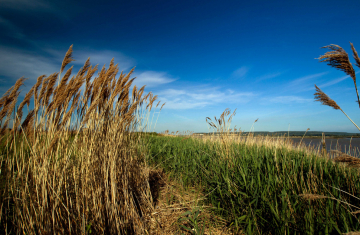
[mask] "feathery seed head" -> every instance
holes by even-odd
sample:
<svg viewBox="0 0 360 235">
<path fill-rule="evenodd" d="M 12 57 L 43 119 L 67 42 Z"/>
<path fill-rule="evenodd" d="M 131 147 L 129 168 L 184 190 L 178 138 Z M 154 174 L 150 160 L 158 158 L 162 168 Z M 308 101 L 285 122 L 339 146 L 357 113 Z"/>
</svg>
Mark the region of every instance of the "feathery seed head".
<svg viewBox="0 0 360 235">
<path fill-rule="evenodd" d="M 77 75 L 78 76 L 82 77 L 90 68 L 91 70 L 90 61 L 90 56 L 86 61 L 84 65 L 79 71 Z"/>
<path fill-rule="evenodd" d="M 34 100 L 36 101 L 38 97 L 38 90 L 40 86 L 42 83 L 44 77 L 46 77 L 46 75 L 41 75 L 43 76 L 39 76 L 37 79 L 37 81 L 34 87 Z"/>
<path fill-rule="evenodd" d="M 66 53 L 61 66 L 60 73 L 62 73 L 67 64 L 72 63 L 70 62 L 75 61 L 72 57 L 72 49 L 73 45 L 72 44 Z"/>
<path fill-rule="evenodd" d="M 54 90 L 54 85 L 56 84 L 57 76 L 58 78 L 58 73 L 53 73 L 53 74 L 49 76 L 49 80 L 47 81 L 49 81 L 47 86 L 47 90 L 46 90 L 44 102 L 44 103 L 46 107 L 48 103 L 51 95 L 52 95 Z"/>
<path fill-rule="evenodd" d="M 326 105 L 332 107 L 337 110 L 341 110 L 341 109 L 336 102 L 329 97 L 319 88 L 315 85 L 316 91 L 318 92 L 314 93 L 315 99 L 315 101 L 319 101 L 320 102 L 324 105 Z"/>
<path fill-rule="evenodd" d="M 136 84 L 133 88 L 132 95 L 133 100 L 137 99 L 136 98 L 137 89 Z"/>
<path fill-rule="evenodd" d="M 160 111 L 161 111 L 166 102 L 164 103 L 163 104 L 160 109 Z"/>
<path fill-rule="evenodd" d="M 329 66 L 336 68 L 343 71 L 352 78 L 355 83 L 356 79 L 355 72 L 351 63 L 350 62 L 348 55 L 344 49 L 337 45 L 332 44 L 321 48 L 327 48 L 331 50 L 332 51 L 327 52 L 323 55 L 318 58 L 320 62 L 327 62 Z"/>
<path fill-rule="evenodd" d="M 161 101 L 158 101 L 158 102 L 155 108 L 157 108 L 159 105 Z"/>
</svg>

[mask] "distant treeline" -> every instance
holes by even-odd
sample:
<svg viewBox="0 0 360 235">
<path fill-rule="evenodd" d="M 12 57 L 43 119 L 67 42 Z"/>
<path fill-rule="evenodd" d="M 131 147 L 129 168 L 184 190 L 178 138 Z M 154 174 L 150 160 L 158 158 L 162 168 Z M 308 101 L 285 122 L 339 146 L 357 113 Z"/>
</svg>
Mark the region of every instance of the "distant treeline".
<svg viewBox="0 0 360 235">
<path fill-rule="evenodd" d="M 360 137 L 360 133 L 337 132 L 331 132 L 311 131 L 307 131 L 306 134 L 307 137 L 321 137 L 323 132 L 324 133 L 326 137 L 353 137 L 358 138 Z M 288 133 L 290 137 L 293 136 L 293 137 L 298 136 L 302 136 L 305 134 L 305 131 L 289 131 L 291 132 L 285 131 L 278 131 L 274 132 L 264 131 L 257 131 L 253 132 L 250 133 L 255 136 L 259 135 L 264 136 L 288 136 Z M 194 133 L 197 134 L 210 135 L 215 134 L 219 134 L 219 132 L 213 132 L 215 133 L 210 132 L 212 133 Z M 240 134 L 245 135 L 249 134 L 249 132 L 242 132 Z M 232 132 L 230 133 L 239 134 L 240 132 Z"/>
</svg>

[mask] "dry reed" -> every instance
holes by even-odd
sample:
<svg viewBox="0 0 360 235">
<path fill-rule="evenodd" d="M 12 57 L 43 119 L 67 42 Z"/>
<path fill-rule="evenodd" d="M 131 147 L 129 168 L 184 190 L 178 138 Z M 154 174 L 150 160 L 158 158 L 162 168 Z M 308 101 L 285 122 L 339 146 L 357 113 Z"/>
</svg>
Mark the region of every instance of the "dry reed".
<svg viewBox="0 0 360 235">
<path fill-rule="evenodd" d="M 333 44 L 323 47 L 331 50 L 318 58 L 320 62 L 327 62 L 329 66 L 333 67 L 340 70 L 344 72 L 351 77 L 354 83 L 355 88 L 357 97 L 357 101 L 360 109 L 360 101 L 357 87 L 356 78 L 356 74 L 347 54 L 344 49 L 337 45 Z M 328 96 L 319 88 L 315 84 L 316 93 L 314 94 L 315 100 L 320 102 L 325 105 L 335 108 L 334 109 L 342 111 L 351 122 L 356 126 L 359 131 L 360 129 L 344 111 L 340 107 L 337 103 Z M 360 67 L 360 60 L 356 51 L 352 43 L 350 43 L 354 58 L 358 67 Z"/>
<path fill-rule="evenodd" d="M 2 136 L 4 145 L 2 149 L 0 184 L 1 189 L 0 200 L 0 231 L 6 234 L 23 232 L 30 234 L 83 234 L 91 232 L 97 234 L 125 234 L 130 233 L 145 234 L 150 225 L 144 220 L 154 210 L 149 182 L 149 172 L 138 153 L 137 148 L 139 139 L 133 137 L 132 132 L 143 118 L 136 111 L 143 103 L 147 103 L 146 111 L 150 112 L 156 97 L 151 94 L 143 97 L 144 87 L 139 89 L 135 86 L 132 93 L 128 92 L 134 79 L 129 80 L 133 69 L 127 74 L 121 73 L 117 80 L 118 67 L 112 59 L 108 69 L 103 67 L 96 78 L 91 81 L 91 77 L 97 70 L 97 66 L 92 67 L 88 59 L 78 73 L 70 79 L 72 68 L 68 69 L 62 78 L 60 77 L 66 66 L 72 61 L 72 45 L 65 56 L 59 73 L 38 77 L 37 82 L 26 95 L 16 112 L 12 116 L 19 93 L 19 89 L 25 80 L 21 77 L 13 87 L 8 90 L 0 100 L 1 134 L 7 132 L 10 118 L 13 122 L 12 133 Z M 29 106 L 31 97 L 35 107 L 30 110 L 22 123 L 22 110 L 25 105 Z M 85 91 L 79 90 L 85 84 Z"/>
</svg>

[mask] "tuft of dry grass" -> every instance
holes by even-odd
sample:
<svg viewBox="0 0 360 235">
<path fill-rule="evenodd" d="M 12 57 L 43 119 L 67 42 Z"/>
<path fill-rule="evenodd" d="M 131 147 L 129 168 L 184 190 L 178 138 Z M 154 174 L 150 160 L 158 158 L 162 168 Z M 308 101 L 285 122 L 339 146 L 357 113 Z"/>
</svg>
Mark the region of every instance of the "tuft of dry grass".
<svg viewBox="0 0 360 235">
<path fill-rule="evenodd" d="M 348 166 L 356 168 L 360 168 L 360 159 L 349 155 L 337 150 L 333 150 L 331 151 L 339 155 L 333 159 L 335 160 L 333 161 L 337 162 L 344 163 Z"/>
<path fill-rule="evenodd" d="M 148 218 L 151 224 L 150 234 L 156 234 L 160 235 L 165 234 L 216 234 L 220 235 L 225 234 L 233 234 L 227 226 L 228 222 L 213 214 L 209 205 L 205 206 L 202 202 L 206 197 L 196 188 L 186 188 L 172 180 L 161 170 L 152 170 L 152 180 L 149 181 L 153 184 L 157 184 L 158 193 L 151 194 L 157 196 L 154 200 L 155 208 L 150 217 Z M 191 217 L 198 212 L 198 216 L 194 218 Z M 194 219 L 195 219 L 198 226 L 194 226 Z M 201 233 L 199 228 L 204 228 L 203 233 Z"/>
<path fill-rule="evenodd" d="M 295 150 L 295 149 L 304 151 L 308 154 L 315 154 L 319 155 L 319 149 L 316 149 L 309 146 L 304 146 L 301 139 L 299 145 L 295 146 L 292 140 L 284 136 L 279 136 L 275 137 L 271 136 L 256 136 L 250 132 L 245 135 L 240 129 L 236 129 L 236 125 L 234 129 L 230 129 L 231 122 L 236 110 L 232 114 L 227 120 L 224 118 L 230 115 L 229 109 L 227 109 L 221 114 L 220 119 L 215 118 L 215 122 L 212 122 L 208 116 L 205 121 L 208 123 L 209 127 L 215 131 L 210 135 L 193 135 L 192 137 L 199 139 L 205 142 L 209 141 L 214 142 L 218 141 L 222 143 L 221 151 L 223 151 L 222 156 L 227 156 L 231 155 L 229 150 L 230 145 L 235 144 L 245 144 L 248 146 L 264 146 L 268 148 L 275 148 L 280 149 L 284 148 L 288 150 Z M 258 120 L 257 118 L 252 125 L 250 129 L 251 131 L 254 125 Z M 308 128 L 304 134 L 303 138 L 310 129 Z"/>
<path fill-rule="evenodd" d="M 140 88 L 134 87 L 133 92 L 128 92 L 134 79 L 129 79 L 133 70 L 126 74 L 121 73 L 119 79 L 115 78 L 119 70 L 112 59 L 108 68 L 103 67 L 96 78 L 90 79 L 97 70 L 97 66 L 91 67 L 89 58 L 78 73 L 70 79 L 72 67 L 66 71 L 61 79 L 61 73 L 72 60 L 72 45 L 67 52 L 60 68 L 60 73 L 54 73 L 47 77 L 45 75 L 38 77 L 36 84 L 32 87 L 15 111 L 15 105 L 19 95 L 19 89 L 26 79 L 21 78 L 4 95 L 0 100 L 1 137 L 4 145 L 1 149 L 0 200 L 0 231 L 4 234 L 23 232 L 31 234 L 66 234 L 84 234 L 88 233 L 103 234 L 126 234 L 130 233 L 145 234 L 150 228 L 150 224 L 144 219 L 154 211 L 152 191 L 149 181 L 151 174 L 138 150 L 139 138 L 131 134 L 142 121 L 144 112 L 150 112 L 153 104 L 157 97 L 150 93 L 143 97 L 144 87 Z M 33 99 L 34 106 L 23 119 L 23 109 L 25 105 L 29 106 Z M 143 109 L 143 113 L 136 112 L 139 108 Z M 12 128 L 9 132 L 10 121 L 12 121 Z M 85 91 L 80 90 L 85 84 Z"/>
<path fill-rule="evenodd" d="M 301 194 L 297 195 L 305 199 L 309 200 L 313 200 L 324 199 L 329 198 L 326 196 L 314 194 L 309 194 L 309 193 L 307 194 Z"/>
</svg>

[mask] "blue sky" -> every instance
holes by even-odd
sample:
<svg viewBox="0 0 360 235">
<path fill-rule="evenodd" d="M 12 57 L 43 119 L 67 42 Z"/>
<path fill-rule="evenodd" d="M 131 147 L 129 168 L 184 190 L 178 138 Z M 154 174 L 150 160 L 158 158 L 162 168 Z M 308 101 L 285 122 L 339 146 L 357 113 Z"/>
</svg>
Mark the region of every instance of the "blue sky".
<svg viewBox="0 0 360 235">
<path fill-rule="evenodd" d="M 358 132 L 355 126 L 339 111 L 314 101 L 314 83 L 333 99 L 356 123 L 360 124 L 353 80 L 344 73 L 314 59 L 327 52 L 322 46 L 336 44 L 344 48 L 353 60 L 349 41 L 360 51 L 359 9 L 360 1 L 309 1 L 273 1 L 269 0 L 239 1 L 159 1 L 155 0 L 109 1 L 92 1 L 0 0 L 0 94 L 4 93 L 21 76 L 28 78 L 24 92 L 34 84 L 38 76 L 59 71 L 62 59 L 72 43 L 75 71 L 90 57 L 92 64 L 107 65 L 113 57 L 125 73 L 136 66 L 134 74 L 136 85 L 146 85 L 146 92 L 152 91 L 165 105 L 153 130 L 160 132 L 167 130 L 178 131 L 209 132 L 205 117 L 218 117 L 227 108 L 238 109 L 231 125 L 248 132 L 254 120 L 260 118 L 254 127 L 254 131 L 284 131 L 289 129 L 295 131 L 335 131 Z"/>
</svg>

